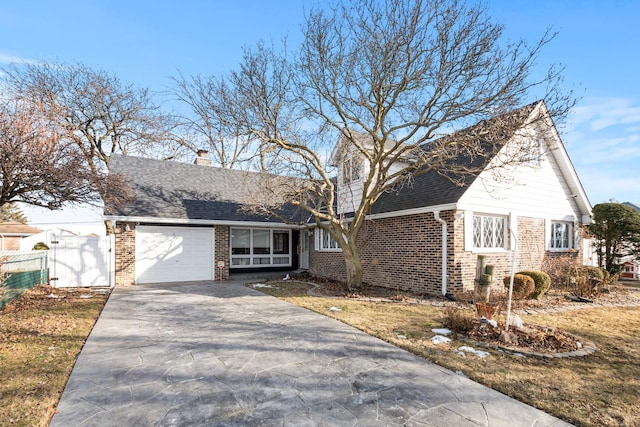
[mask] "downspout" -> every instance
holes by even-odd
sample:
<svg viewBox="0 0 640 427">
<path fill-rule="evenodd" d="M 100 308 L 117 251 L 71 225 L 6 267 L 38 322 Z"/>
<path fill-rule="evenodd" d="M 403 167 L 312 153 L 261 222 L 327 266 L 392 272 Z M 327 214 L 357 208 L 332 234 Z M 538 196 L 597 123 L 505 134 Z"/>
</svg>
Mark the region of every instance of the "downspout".
<svg viewBox="0 0 640 427">
<path fill-rule="evenodd" d="M 439 217 L 440 211 L 435 210 L 434 213 L 434 217 L 442 226 L 442 246 L 441 250 L 442 254 L 442 295 L 445 296 L 447 295 L 447 225 L 446 221 Z"/>
<path fill-rule="evenodd" d="M 110 220 L 111 226 L 113 233 L 109 237 L 109 253 L 110 251 L 109 258 L 109 287 L 112 288 L 115 286 L 115 250 L 116 252 L 115 244 L 116 224 L 116 220 Z"/>
</svg>

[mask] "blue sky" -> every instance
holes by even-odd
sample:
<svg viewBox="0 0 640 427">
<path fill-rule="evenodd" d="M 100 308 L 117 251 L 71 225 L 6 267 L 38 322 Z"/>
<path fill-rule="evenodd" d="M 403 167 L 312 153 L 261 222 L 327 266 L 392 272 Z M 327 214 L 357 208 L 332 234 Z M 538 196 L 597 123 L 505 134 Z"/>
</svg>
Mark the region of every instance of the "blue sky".
<svg viewBox="0 0 640 427">
<path fill-rule="evenodd" d="M 280 41 L 286 35 L 292 44 L 298 40 L 305 7 L 313 4 L 307 0 L 215 0 L 149 1 L 34 0 L 8 1 L 0 1 L 0 65 L 17 60 L 59 60 L 65 62 L 77 61 L 115 73 L 123 80 L 157 91 L 165 90 L 179 70 L 185 75 L 223 73 L 235 67 L 241 58 L 241 47 L 262 40 Z M 637 76 L 640 69 L 640 2 L 633 0 L 541 0 L 534 2 L 519 0 L 495 0 L 487 2 L 493 19 L 507 26 L 505 34 L 510 39 L 524 38 L 532 41 L 540 37 L 548 26 L 560 33 L 539 58 L 540 73 L 552 62 L 566 66 L 564 74 L 566 86 L 575 90 L 580 100 L 565 126 L 559 131 L 592 205 L 610 200 L 640 202 L 640 87 Z M 52 214 L 39 210 L 25 209 L 31 222 L 45 229 L 50 222 L 62 222 L 72 230 L 76 222 L 97 222 L 100 214 L 83 209 Z"/>
</svg>

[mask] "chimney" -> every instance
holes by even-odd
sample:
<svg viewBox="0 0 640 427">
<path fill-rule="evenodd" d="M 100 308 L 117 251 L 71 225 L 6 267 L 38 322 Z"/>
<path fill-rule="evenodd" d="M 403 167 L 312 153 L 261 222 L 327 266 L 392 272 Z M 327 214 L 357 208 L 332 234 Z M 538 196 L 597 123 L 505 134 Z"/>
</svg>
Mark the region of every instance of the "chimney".
<svg viewBox="0 0 640 427">
<path fill-rule="evenodd" d="M 211 166 L 211 160 L 207 157 L 208 151 L 206 150 L 201 149 L 197 151 L 197 156 L 194 162 L 194 164 L 204 166 Z"/>
</svg>

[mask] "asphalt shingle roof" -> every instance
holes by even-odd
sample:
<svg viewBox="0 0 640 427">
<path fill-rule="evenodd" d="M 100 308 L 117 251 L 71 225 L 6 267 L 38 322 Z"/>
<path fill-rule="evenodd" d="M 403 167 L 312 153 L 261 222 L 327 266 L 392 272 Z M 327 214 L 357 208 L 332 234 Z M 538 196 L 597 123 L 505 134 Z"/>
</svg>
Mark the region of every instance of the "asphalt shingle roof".
<svg viewBox="0 0 640 427">
<path fill-rule="evenodd" d="M 471 157 L 463 152 L 448 159 L 446 163 L 452 166 L 450 173 L 444 174 L 437 170 L 424 167 L 425 172 L 417 175 L 410 182 L 406 182 L 394 190 L 383 194 L 374 204 L 371 209 L 371 213 L 375 214 L 456 203 L 500 150 L 509 140 L 517 129 L 521 127 L 539 102 L 536 102 L 490 120 L 484 120 L 472 126 L 439 139 L 425 144 L 421 147 L 427 155 L 441 144 L 454 143 L 458 140 L 463 140 L 475 139 L 480 145 L 482 154 Z M 501 127 L 505 121 L 509 122 L 509 126 Z M 459 171 L 463 169 L 468 169 L 467 173 Z M 493 131 L 490 127 L 496 127 Z"/>
<path fill-rule="evenodd" d="M 23 223 L 11 221 L 12 222 L 6 222 L 0 223 L 0 233 L 8 235 L 22 235 L 26 236 L 40 233 L 42 230 L 38 228 L 33 227 Z"/>
<path fill-rule="evenodd" d="M 254 213 L 242 208 L 251 203 L 260 192 L 264 176 L 260 173 L 218 168 L 215 167 L 113 154 L 110 161 L 110 173 L 124 175 L 134 195 L 134 200 L 121 206 L 115 206 L 107 200 L 105 204 L 105 215 L 116 216 L 233 221 L 283 222 L 278 217 Z M 281 213 L 292 220 L 302 217 L 300 211 L 287 207 Z"/>
<path fill-rule="evenodd" d="M 280 217 L 254 213 L 242 208 L 255 202 L 256 196 L 264 192 L 264 174 L 168 161 L 164 161 L 113 154 L 110 161 L 110 173 L 120 174 L 126 177 L 134 194 L 134 200 L 124 206 L 114 206 L 107 200 L 105 207 L 105 215 L 114 216 L 231 221 L 283 222 Z M 463 151 L 445 160 L 456 172 L 445 175 L 436 170 L 425 167 L 424 172 L 381 196 L 372 207 L 371 213 L 375 214 L 456 203 L 497 153 L 525 121 L 538 103 L 537 102 L 484 122 L 426 144 L 421 147 L 426 155 L 434 153 L 440 144 L 449 144 L 454 148 L 456 141 L 474 139 L 481 145 L 480 155 L 470 155 Z M 280 212 L 280 216 L 292 222 L 302 223 L 308 215 L 301 210 L 286 205 Z M 505 132 L 500 124 L 509 121 Z"/>
</svg>

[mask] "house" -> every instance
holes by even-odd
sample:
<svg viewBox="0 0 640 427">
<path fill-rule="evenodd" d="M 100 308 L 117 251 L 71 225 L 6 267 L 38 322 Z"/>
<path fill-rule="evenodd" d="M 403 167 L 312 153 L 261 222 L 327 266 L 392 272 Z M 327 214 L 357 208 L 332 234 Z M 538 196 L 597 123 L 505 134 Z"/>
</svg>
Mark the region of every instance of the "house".
<svg viewBox="0 0 640 427">
<path fill-rule="evenodd" d="M 620 274 L 620 279 L 640 280 L 640 262 L 636 260 L 629 260 L 622 263 L 622 270 Z"/>
<path fill-rule="evenodd" d="M 543 101 L 514 111 L 505 117 L 516 122 L 516 131 L 484 141 L 482 129 L 506 119 L 501 116 L 443 138 L 440 143 L 455 143 L 457 138 L 477 138 L 485 156 L 457 155 L 445 161 L 458 168 L 454 176 L 444 176 L 434 171 L 426 171 L 393 191 L 383 194 L 373 206 L 359 238 L 365 283 L 430 294 L 437 294 L 474 286 L 477 259 L 480 254 L 495 268 L 495 280 L 500 281 L 511 269 L 513 249 L 517 249 L 517 269 L 540 269 L 547 258 L 562 255 L 579 256 L 581 246 L 580 230 L 590 219 L 591 206 Z M 304 213 L 288 208 L 275 217 L 245 209 L 261 190 L 264 174 L 113 155 L 109 172 L 126 175 L 135 196 L 134 201 L 125 207 L 105 206 L 105 218 L 114 224 L 116 232 L 116 285 L 150 282 L 225 279 L 233 272 L 279 269 L 305 268 L 314 276 L 340 280 L 345 277 L 345 265 L 339 248 L 329 235 L 307 223 Z M 337 168 L 337 209 L 347 220 L 362 193 L 362 179 L 368 172 L 368 164 L 340 140 L 331 157 Z M 527 156 L 518 162 L 500 166 L 515 154 Z M 426 145 L 422 148 L 428 153 L 435 145 Z"/>
<path fill-rule="evenodd" d="M 473 157 L 463 154 L 448 160 L 450 165 L 459 166 L 457 175 L 446 177 L 432 170 L 417 176 L 411 182 L 381 196 L 373 206 L 367 224 L 360 237 L 361 259 L 364 271 L 363 281 L 378 285 L 428 294 L 445 294 L 454 290 L 474 287 L 478 256 L 483 255 L 487 264 L 494 266 L 494 280 L 499 283 L 511 270 L 513 250 L 517 248 L 517 270 L 540 269 L 549 258 L 561 255 L 581 256 L 581 227 L 590 222 L 591 206 L 560 138 L 542 101 L 448 136 L 441 142 L 446 143 L 483 134 L 482 127 L 490 127 L 498 120 L 518 121 L 512 125 L 516 131 L 493 140 L 479 141 L 487 155 Z M 367 175 L 369 166 L 353 153 L 337 148 L 333 154 L 333 162 L 338 168 L 338 210 L 347 217 L 362 193 L 362 180 L 358 177 Z M 346 271 L 338 247 L 318 229 L 310 256 L 310 270 L 311 275 L 342 279 Z M 518 162 L 502 165 L 515 154 L 525 156 Z M 431 145 L 424 145 L 423 150 L 430 150 Z"/>
<path fill-rule="evenodd" d="M 20 250 L 21 242 L 23 238 L 40 233 L 43 230 L 18 222 L 5 222 L 0 224 L 0 250 Z"/>
<path fill-rule="evenodd" d="M 308 232 L 299 227 L 309 216 L 287 206 L 277 215 L 252 212 L 245 207 L 264 195 L 262 185 L 266 174 L 211 167 L 201 151 L 194 164 L 189 164 L 118 155 L 112 155 L 110 162 L 110 173 L 126 176 L 134 199 L 124 206 L 115 206 L 107 200 L 105 208 L 105 219 L 113 223 L 115 234 L 115 286 L 145 283 L 227 279 L 232 272 L 293 270 L 299 267 L 308 268 L 308 247 L 301 247 L 300 241 L 308 241 Z"/>
</svg>

